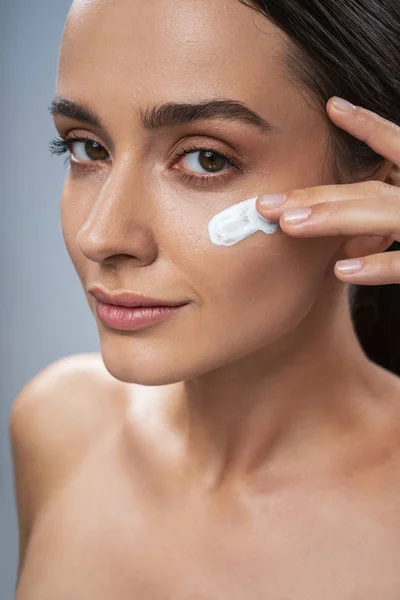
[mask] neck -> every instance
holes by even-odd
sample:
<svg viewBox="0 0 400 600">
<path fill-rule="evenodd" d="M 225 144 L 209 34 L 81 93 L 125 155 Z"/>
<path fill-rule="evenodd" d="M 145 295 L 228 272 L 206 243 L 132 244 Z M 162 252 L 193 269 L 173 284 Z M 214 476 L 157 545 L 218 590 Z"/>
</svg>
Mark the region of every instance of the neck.
<svg viewBox="0 0 400 600">
<path fill-rule="evenodd" d="M 182 382 L 179 387 L 178 416 L 179 430 L 182 434 L 183 450 L 189 472 L 206 483 L 207 489 L 215 490 L 228 482 L 255 480 L 267 472 L 292 475 L 296 472 L 316 467 L 321 458 L 327 459 L 329 448 L 336 458 L 344 447 L 344 440 L 354 440 L 355 433 L 364 430 L 374 420 L 376 407 L 388 380 L 386 371 L 369 361 L 363 352 L 352 326 L 347 296 L 347 287 L 343 287 L 339 298 L 334 301 L 321 298 L 297 328 L 271 345 L 198 377 Z"/>
</svg>

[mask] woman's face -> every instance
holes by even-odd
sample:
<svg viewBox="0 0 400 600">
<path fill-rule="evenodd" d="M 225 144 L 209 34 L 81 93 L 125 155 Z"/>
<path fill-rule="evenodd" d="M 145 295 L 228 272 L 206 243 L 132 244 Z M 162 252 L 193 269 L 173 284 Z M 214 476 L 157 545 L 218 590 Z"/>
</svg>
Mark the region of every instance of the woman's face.
<svg viewBox="0 0 400 600">
<path fill-rule="evenodd" d="M 74 145 L 75 159 L 82 162 L 69 168 L 62 196 L 62 227 L 67 249 L 83 285 L 98 326 L 103 359 L 108 370 L 119 380 L 149 385 L 160 385 L 192 378 L 267 347 L 299 325 L 322 293 L 328 264 L 339 247 L 338 238 L 295 239 L 278 230 L 272 236 L 259 232 L 232 246 L 215 246 L 208 237 L 208 223 L 215 214 L 238 202 L 265 193 L 332 183 L 327 156 L 328 133 L 325 119 L 285 73 L 279 59 L 284 50 L 284 34 L 261 15 L 237 1 L 215 0 L 79 0 L 72 4 L 61 48 L 57 94 L 89 107 L 101 118 L 102 128 L 57 113 L 55 123 L 61 136 L 85 136 L 101 145 L 104 150 L 81 144 Z M 96 318 L 94 297 L 86 290 L 97 283 L 110 292 L 122 289 L 172 301 L 192 301 L 165 322 L 132 332 L 110 329 Z M 242 103 L 275 126 L 273 131 L 261 131 L 256 124 L 210 112 L 213 118 L 149 128 L 141 124 L 140 115 L 166 103 L 194 104 L 211 100 L 229 99 Z M 185 156 L 175 156 L 198 146 L 217 154 L 193 151 Z"/>
</svg>

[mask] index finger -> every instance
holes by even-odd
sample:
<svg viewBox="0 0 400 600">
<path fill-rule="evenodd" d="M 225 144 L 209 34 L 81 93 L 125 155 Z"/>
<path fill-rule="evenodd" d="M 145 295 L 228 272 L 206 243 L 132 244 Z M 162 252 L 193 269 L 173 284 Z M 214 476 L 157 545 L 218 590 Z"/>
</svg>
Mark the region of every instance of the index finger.
<svg viewBox="0 0 400 600">
<path fill-rule="evenodd" d="M 397 166 L 400 166 L 400 127 L 396 124 L 373 112 L 360 106 L 350 105 L 346 111 L 334 101 L 338 98 L 334 96 L 327 101 L 327 111 L 329 116 L 334 123 L 358 139 L 364 142 L 380 155 L 388 159 Z M 344 101 L 340 97 L 338 101 Z"/>
</svg>

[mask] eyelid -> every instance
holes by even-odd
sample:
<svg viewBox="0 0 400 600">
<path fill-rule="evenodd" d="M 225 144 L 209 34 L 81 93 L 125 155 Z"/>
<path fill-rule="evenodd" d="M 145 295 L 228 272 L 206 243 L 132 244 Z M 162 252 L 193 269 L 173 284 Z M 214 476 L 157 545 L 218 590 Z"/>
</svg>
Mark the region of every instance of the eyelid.
<svg viewBox="0 0 400 600">
<path fill-rule="evenodd" d="M 196 146 L 215 151 L 217 153 L 222 154 L 241 163 L 241 159 L 232 146 L 232 145 L 217 139 L 210 135 L 199 135 L 193 134 L 180 141 L 173 151 L 175 154 L 179 148 L 185 149 L 185 146 Z"/>
<path fill-rule="evenodd" d="M 238 163 L 240 163 L 239 159 L 232 153 L 213 148 L 211 145 L 204 144 L 204 146 L 199 146 L 195 144 L 189 147 L 183 148 L 179 151 L 175 152 L 171 160 L 178 159 L 196 152 L 207 151 L 211 151 L 224 157 L 228 162 L 233 163 L 233 166 L 239 167 Z M 75 143 L 83 143 L 92 141 L 96 143 L 107 152 L 111 159 L 111 155 L 105 146 L 96 140 L 82 136 L 75 136 L 71 138 L 62 138 L 67 145 L 70 146 Z M 105 158 L 104 160 L 92 161 L 87 161 L 88 163 L 103 162 L 109 162 Z M 86 161 L 78 160 L 74 160 L 75 163 L 83 163 Z"/>
<path fill-rule="evenodd" d="M 85 136 L 74 135 L 70 137 L 60 135 L 60 139 L 54 139 L 50 144 L 53 148 L 52 153 L 61 154 L 69 151 L 70 155 L 69 162 L 73 164 L 77 169 L 90 170 L 96 169 L 96 163 L 110 162 L 111 156 L 106 147 L 94 138 Z M 239 173 L 243 173 L 242 162 L 229 152 L 213 148 L 210 143 L 203 142 L 203 146 L 194 146 L 182 148 L 180 152 L 176 152 L 172 160 L 174 164 L 179 161 L 175 160 L 199 151 L 210 151 L 222 155 L 231 167 L 213 174 L 203 174 L 189 173 L 184 170 L 174 169 L 180 173 L 180 179 L 192 182 L 196 185 L 216 185 L 223 182 L 228 177 L 233 177 Z M 74 159 L 70 146 L 75 143 L 84 143 L 87 142 L 95 142 L 108 153 L 109 159 L 104 159 L 84 161 Z M 67 146 L 68 149 L 62 150 L 62 146 Z M 232 170 L 235 173 L 231 174 Z"/>
<path fill-rule="evenodd" d="M 209 149 L 226 156 L 234 161 L 240 163 L 244 162 L 235 151 L 232 144 L 216 139 L 211 135 L 201 134 L 191 134 L 179 142 L 179 143 L 175 148 L 174 154 L 176 154 L 176 149 L 180 147 L 183 148 L 186 140 L 191 145 L 195 146 L 201 144 L 203 149 Z M 64 134 L 66 135 L 59 134 L 62 139 L 67 142 L 76 141 L 76 142 L 93 141 L 97 143 L 108 152 L 109 156 L 112 157 L 112 152 L 110 152 L 105 144 L 93 134 L 89 133 L 81 135 L 77 135 L 72 131 L 72 136 L 68 137 L 69 133 Z M 217 144 L 217 149 L 210 145 Z M 226 147 L 230 148 L 227 151 Z"/>
<path fill-rule="evenodd" d="M 235 167 L 240 169 L 241 163 L 239 159 L 234 155 L 230 153 L 216 149 L 206 144 L 202 145 L 197 145 L 196 143 L 187 148 L 182 148 L 180 152 L 176 151 L 173 158 L 182 158 L 191 154 L 199 152 L 205 152 L 210 151 L 221 156 L 226 159 L 228 163 Z"/>
</svg>

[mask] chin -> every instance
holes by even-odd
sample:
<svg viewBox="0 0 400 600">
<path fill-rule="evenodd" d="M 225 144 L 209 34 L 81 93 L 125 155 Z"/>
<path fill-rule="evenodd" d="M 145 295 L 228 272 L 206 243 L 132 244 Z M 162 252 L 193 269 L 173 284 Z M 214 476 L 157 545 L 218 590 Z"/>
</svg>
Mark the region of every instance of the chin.
<svg viewBox="0 0 400 600">
<path fill-rule="evenodd" d="M 155 386 L 163 386 L 182 381 L 182 378 L 176 373 L 156 371 L 153 364 L 146 369 L 142 368 L 135 368 L 130 364 L 125 365 L 120 363 L 115 364 L 115 361 L 107 361 L 103 355 L 103 361 L 108 372 L 116 379 L 122 382 L 154 387 Z"/>
<path fill-rule="evenodd" d="M 181 352 L 176 352 L 176 343 L 172 349 L 170 344 L 161 344 L 155 349 L 154 343 L 147 346 L 138 342 L 133 338 L 125 338 L 126 343 L 121 343 L 121 341 L 101 340 L 101 352 L 103 361 L 107 370 L 113 377 L 122 382 L 147 386 L 161 386 L 179 382 L 187 378 L 199 374 L 193 369 L 185 369 Z M 186 366 L 189 366 L 187 359 L 186 355 Z"/>
<path fill-rule="evenodd" d="M 171 340 L 165 339 L 157 342 L 140 340 L 125 335 L 121 337 L 101 336 L 101 353 L 104 364 L 107 370 L 113 377 L 122 382 L 147 386 L 160 386 L 172 384 L 195 378 L 215 370 L 240 357 L 232 355 L 232 349 L 228 350 L 229 344 L 219 350 L 211 340 L 207 348 L 201 348 L 196 344 L 188 341 L 179 343 L 176 337 Z"/>
</svg>

